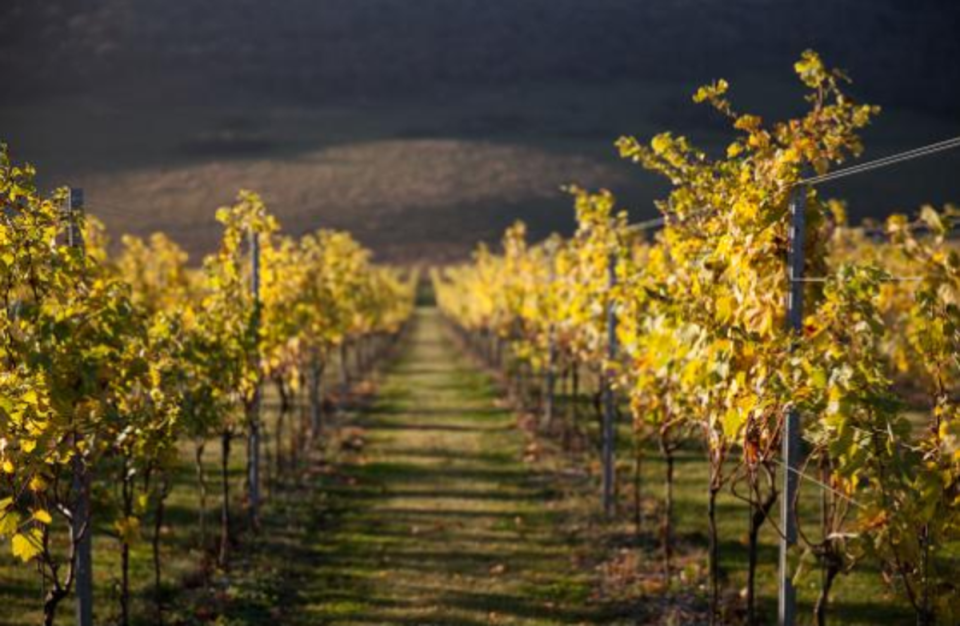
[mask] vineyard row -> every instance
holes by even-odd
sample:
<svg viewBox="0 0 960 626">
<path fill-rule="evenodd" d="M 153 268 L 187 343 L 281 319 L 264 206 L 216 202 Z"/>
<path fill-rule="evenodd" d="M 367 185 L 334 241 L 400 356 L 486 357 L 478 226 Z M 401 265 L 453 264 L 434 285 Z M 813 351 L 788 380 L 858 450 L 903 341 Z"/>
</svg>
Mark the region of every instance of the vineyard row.
<svg viewBox="0 0 960 626">
<path fill-rule="evenodd" d="M 43 595 L 44 624 L 53 624 L 60 604 L 75 590 L 79 626 L 91 626 L 93 618 L 92 529 L 111 527 L 121 552 L 119 603 L 121 625 L 131 623 L 130 555 L 148 513 L 157 521 L 153 553 L 159 586 L 161 526 L 171 478 L 184 444 L 197 447 L 198 497 L 205 497 L 202 449 L 213 438 L 221 440 L 223 492 L 218 562 L 226 568 L 239 523 L 231 510 L 228 470 L 231 442 L 239 436 L 247 441 L 246 526 L 254 532 L 259 527 L 261 498 L 262 388 L 274 384 L 287 412 L 293 398 L 306 396 L 299 427 L 292 427 L 292 451 L 303 456 L 330 424 L 321 382 L 334 357 L 346 373 L 349 352 L 363 372 L 392 345 L 412 311 L 417 277 L 372 264 L 369 252 L 346 233 L 322 230 L 297 239 L 283 235 L 258 195 L 243 190 L 235 203 L 216 212 L 224 231 L 218 250 L 204 258 L 200 268 L 190 268 L 186 254 L 166 236 L 123 237 L 118 254 L 111 254 L 102 224 L 83 213 L 80 195 L 64 188 L 47 197 L 38 193 L 32 167 L 13 165 L 4 146 L 0 158 L 0 539 L 8 540 L 14 557 L 36 570 Z M 162 606 L 157 606 L 156 624 L 163 621 Z M 201 532 L 201 550 L 209 547 Z"/>
<path fill-rule="evenodd" d="M 821 177 L 863 149 L 858 133 L 880 112 L 877 107 L 855 103 L 843 91 L 847 78 L 807 51 L 794 68 L 808 91 L 806 115 L 774 124 L 734 110 L 725 80 L 701 88 L 694 97 L 730 120 L 738 134 L 719 158 L 695 147 L 685 137 L 663 132 L 647 144 L 627 136 L 617 142 L 622 156 L 668 178 L 673 188 L 660 206 L 663 228 L 653 236 L 630 225 L 610 192 L 592 194 L 574 187 L 577 227 L 573 235 L 529 244 L 522 222 L 506 231 L 500 253 L 481 246 L 470 263 L 432 273 L 441 311 L 493 365 L 505 366 L 522 402 L 538 395 L 543 430 L 556 430 L 555 389 L 558 380 L 587 371 L 602 384 L 594 403 L 601 417 L 601 475 L 605 513 L 615 514 L 615 409 L 628 405 L 638 449 L 653 441 L 666 466 L 660 538 L 665 579 L 673 578 L 673 483 L 677 451 L 698 442 L 710 471 L 705 493 L 709 533 L 709 621 L 715 625 L 723 614 L 716 498 L 726 489 L 749 504 L 750 514 L 746 600 L 747 622 L 758 624 L 755 589 L 760 529 L 774 524 L 781 537 L 780 624 L 791 626 L 796 619 L 794 585 L 820 572 L 819 597 L 814 608 L 816 624 L 825 624 L 834 581 L 867 560 L 880 566 L 885 582 L 913 608 L 920 625 L 959 623 L 960 604 L 955 551 L 960 536 L 960 256 L 950 237 L 960 216 L 956 208 L 923 208 L 915 222 L 896 214 L 879 227 L 848 225 L 844 203 L 826 198 L 805 181 L 811 171 Z M 806 490 L 815 490 L 823 508 L 816 524 L 804 524 L 797 505 Z"/>
</svg>

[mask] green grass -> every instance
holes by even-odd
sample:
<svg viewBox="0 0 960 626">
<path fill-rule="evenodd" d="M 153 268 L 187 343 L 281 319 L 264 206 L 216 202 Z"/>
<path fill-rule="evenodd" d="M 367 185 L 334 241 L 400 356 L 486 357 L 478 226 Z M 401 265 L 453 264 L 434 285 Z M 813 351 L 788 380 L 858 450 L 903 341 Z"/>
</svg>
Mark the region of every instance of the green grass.
<svg viewBox="0 0 960 626">
<path fill-rule="evenodd" d="M 571 497 L 581 499 L 574 507 L 583 511 L 594 511 L 596 542 L 606 542 L 610 556 L 625 546 L 636 553 L 640 581 L 649 580 L 660 568 L 659 528 L 665 464 L 655 444 L 649 441 L 644 445 L 641 484 L 643 495 L 643 527 L 640 536 L 636 536 L 632 519 L 634 455 L 631 427 L 622 423 L 618 431 L 618 467 L 619 517 L 613 524 L 598 522 L 599 488 L 572 493 Z M 674 570 L 686 568 L 696 585 L 674 580 L 674 592 L 680 589 L 702 607 L 706 601 L 705 582 L 707 558 L 707 484 L 710 471 L 700 444 L 690 443 L 677 453 L 675 462 L 674 523 L 677 558 Z M 832 590 L 829 616 L 830 624 L 868 626 L 884 623 L 910 623 L 915 618 L 907 602 L 882 581 L 878 563 L 867 560 L 858 564 L 852 572 L 837 579 Z M 718 498 L 718 516 L 722 585 L 727 594 L 745 596 L 749 509 L 747 504 L 733 496 L 727 486 Z M 779 526 L 777 505 L 773 518 L 761 531 L 758 576 L 758 607 L 763 624 L 776 623 L 779 536 L 774 525 Z M 588 448 L 584 453 L 567 458 L 566 464 L 586 466 L 594 462 L 593 481 L 598 483 L 596 453 L 589 446 L 598 444 L 598 436 L 593 406 L 580 400 L 580 428 L 587 433 Z M 813 624 L 812 608 L 819 591 L 820 575 L 814 570 L 798 586 L 799 624 Z M 800 506 L 804 528 L 814 537 L 818 536 L 819 493 L 815 485 L 804 484 Z M 659 592 L 638 596 L 640 585 L 625 585 L 620 591 L 623 598 L 648 611 L 660 601 Z M 570 398 L 560 398 L 559 413 L 569 422 Z M 663 616 L 653 609 L 654 624 Z M 734 600 L 732 604 L 742 607 L 742 600 Z"/>
<path fill-rule="evenodd" d="M 166 521 L 163 534 L 164 578 L 166 583 L 181 586 L 183 580 L 194 576 L 205 556 L 199 548 L 198 522 L 199 506 L 191 459 L 193 453 L 185 448 L 182 465 L 173 472 L 174 486 L 168 499 Z M 40 580 L 34 569 L 15 562 L 10 556 L 8 546 L 4 543 L 0 560 L 0 603 L 5 608 L 0 613 L 0 624 L 7 626 L 42 623 Z M 120 573 L 120 550 L 118 541 L 110 536 L 111 521 L 102 509 L 95 507 L 93 511 L 96 525 L 93 540 L 95 604 L 95 620 L 99 623 L 112 623 L 119 613 L 118 584 Z M 153 573 L 149 537 L 152 532 L 152 519 L 144 520 L 142 541 L 134 545 L 131 557 L 131 577 L 134 595 L 134 615 L 145 615 L 151 610 Z M 218 530 L 218 512 L 220 504 L 218 489 L 219 447 L 210 442 L 206 451 L 205 464 L 211 491 L 208 500 L 208 533 L 215 534 Z M 234 445 L 230 466 L 232 489 L 236 495 L 240 492 L 244 450 L 242 445 Z M 73 624 L 73 596 L 64 600 L 59 607 L 57 624 Z M 239 505 L 234 511 L 240 515 Z"/>
<path fill-rule="evenodd" d="M 409 348 L 380 386 L 376 402 L 356 420 L 366 444 L 362 451 L 342 461 L 324 489 L 329 516 L 311 541 L 309 559 L 315 563 L 293 616 L 296 624 L 578 624 L 599 619 L 599 609 L 585 604 L 591 588 L 591 574 L 570 565 L 571 546 L 555 532 L 559 522 L 544 496 L 544 479 L 522 462 L 525 437 L 514 427 L 515 418 L 508 410 L 492 408 L 496 395 L 490 380 L 471 366 L 441 332 L 434 312 L 421 311 Z"/>
<path fill-rule="evenodd" d="M 171 473 L 172 488 L 166 506 L 165 522 L 162 533 L 163 592 L 167 602 L 174 602 L 173 611 L 178 614 L 182 612 L 176 603 L 196 594 L 202 564 L 211 557 L 199 548 L 199 493 L 195 477 L 193 444 L 184 443 L 181 450 L 181 460 Z M 119 613 L 120 550 L 118 541 L 112 537 L 113 513 L 99 505 L 93 508 L 95 527 L 93 542 L 95 623 L 100 624 L 116 623 Z M 34 568 L 22 565 L 10 555 L 9 544 L 0 545 L 0 626 L 17 626 L 42 623 L 42 600 L 40 580 Z M 153 570 L 150 538 L 153 531 L 153 517 L 149 514 L 143 522 L 142 540 L 133 546 L 131 557 L 132 615 L 135 624 L 150 624 L 153 620 Z M 220 495 L 220 440 L 210 440 L 206 445 L 204 463 L 208 486 L 207 511 L 208 545 L 214 546 L 219 535 Z M 239 437 L 233 442 L 229 467 L 234 520 L 237 527 L 246 524 L 242 507 L 245 454 L 245 441 Z M 74 623 L 74 599 L 71 594 L 58 608 L 57 624 L 67 626 Z M 112 475 L 97 476 L 96 489 L 100 491 L 117 489 Z M 274 432 L 276 412 L 266 408 L 264 417 L 268 433 Z M 272 388 L 266 388 L 265 407 L 277 406 Z M 227 587 L 227 593 L 251 594 L 259 591 L 242 588 Z M 328 368 L 328 385 L 336 383 L 337 366 Z M 233 604 L 242 607 L 249 603 L 242 598 Z M 268 448 L 272 456 L 275 442 L 269 441 Z M 265 467 L 265 476 L 273 475 L 273 470 Z M 279 502 L 271 502 L 267 507 L 278 508 Z M 217 584 L 226 585 L 227 581 L 220 579 Z"/>
<path fill-rule="evenodd" d="M 262 536 L 239 551 L 229 575 L 216 575 L 208 592 L 188 588 L 203 556 L 197 549 L 197 503 L 190 453 L 186 448 L 169 503 L 169 526 L 164 538 L 166 592 L 171 600 L 171 623 L 198 624 L 219 614 L 219 624 L 434 625 L 508 624 L 513 625 L 668 623 L 674 607 L 702 610 L 706 558 L 705 461 L 696 445 L 679 452 L 675 495 L 678 564 L 685 572 L 685 582 L 675 582 L 672 604 L 663 605 L 659 591 L 647 584 L 658 579 L 657 508 L 664 468 L 655 449 L 647 449 L 642 482 L 646 497 L 643 533 L 635 538 L 630 520 L 629 432 L 620 432 L 621 513 L 612 524 L 601 520 L 594 450 L 589 446 L 575 457 L 542 440 L 531 455 L 532 436 L 517 427 L 518 417 L 502 400 L 493 379 L 462 354 L 433 309 L 422 308 L 399 356 L 379 382 L 374 400 L 351 417 L 297 481 L 291 478 L 268 502 Z M 875 563 L 866 563 L 836 583 L 831 623 L 848 626 L 911 622 L 909 608 L 882 584 Z M 724 588 L 736 595 L 745 583 L 747 506 L 725 492 L 719 500 L 719 515 Z M 39 623 L 39 587 L 34 574 L 3 556 L 0 562 L 0 625 Z M 110 624 L 118 609 L 112 583 L 119 574 L 117 545 L 100 529 L 95 542 L 98 623 Z M 759 590 L 763 623 L 775 622 L 777 537 L 771 526 L 762 535 Z M 148 543 L 137 545 L 133 563 L 138 623 L 149 624 L 150 565 Z M 210 533 L 216 533 L 216 446 L 210 443 L 206 459 L 211 480 Z M 803 623 L 808 623 L 818 580 L 816 574 L 799 589 Z M 238 441 L 232 461 L 234 492 L 239 496 L 244 449 Z M 817 512 L 816 494 L 810 491 L 802 506 L 812 522 Z M 592 409 L 584 404 L 581 424 L 594 440 Z M 72 624 L 72 599 L 63 604 L 59 624 Z"/>
<path fill-rule="evenodd" d="M 909 623 L 911 614 L 906 604 L 892 594 L 881 580 L 875 563 L 866 562 L 861 564 L 849 575 L 841 577 L 835 584 L 832 596 L 831 624 L 868 625 L 883 623 Z M 708 478 L 708 468 L 699 450 L 684 450 L 678 460 L 676 491 L 676 535 L 686 544 L 684 548 L 698 553 L 706 544 L 706 503 L 705 488 Z M 721 566 L 727 577 L 724 587 L 740 591 L 746 584 L 747 556 L 748 506 L 725 490 L 719 499 L 718 508 Z M 778 534 L 769 522 L 761 533 L 758 579 L 759 606 L 764 618 L 763 623 L 775 623 L 776 617 Z M 802 624 L 812 623 L 812 608 L 819 590 L 819 574 L 808 575 L 798 588 L 798 601 Z M 664 463 L 649 449 L 647 466 L 644 476 L 647 488 L 659 495 L 664 473 Z M 801 504 L 805 526 L 815 536 L 819 502 L 817 495 L 808 488 Z M 655 522 L 652 518 L 648 523 L 651 527 Z"/>
</svg>

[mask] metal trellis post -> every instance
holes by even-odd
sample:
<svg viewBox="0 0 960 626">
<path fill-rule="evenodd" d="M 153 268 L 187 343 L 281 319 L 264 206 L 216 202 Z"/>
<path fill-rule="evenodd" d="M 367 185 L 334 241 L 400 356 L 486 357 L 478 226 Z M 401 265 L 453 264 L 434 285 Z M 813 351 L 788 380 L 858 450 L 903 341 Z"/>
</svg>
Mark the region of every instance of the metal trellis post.
<svg viewBox="0 0 960 626">
<path fill-rule="evenodd" d="M 552 426 L 555 408 L 557 352 L 556 337 L 556 324 L 551 319 L 548 329 L 548 341 L 547 362 L 545 376 L 545 393 L 543 421 L 543 428 L 548 429 Z M 556 277 L 554 256 L 551 252 L 550 258 L 549 283 L 552 292 Z"/>
<path fill-rule="evenodd" d="M 258 375 L 257 385 L 254 392 L 249 420 L 249 462 L 248 473 L 250 504 L 250 513 L 254 528 L 259 527 L 260 478 L 260 384 Z M 251 232 L 249 236 L 251 259 L 251 291 L 253 302 L 252 332 L 258 347 L 259 343 L 260 307 L 260 248 L 259 233 Z M 255 358 L 255 367 L 259 367 L 259 353 Z"/>
<path fill-rule="evenodd" d="M 604 409 L 602 433 L 602 464 L 603 472 L 602 497 L 604 514 L 608 517 L 612 516 L 614 509 L 615 479 L 615 427 L 616 403 L 612 378 L 607 371 L 603 373 L 604 392 Z M 607 298 L 608 365 L 612 364 L 616 358 L 618 350 L 616 328 L 617 323 L 612 293 Z M 611 292 L 616 285 L 617 256 L 615 252 L 609 255 L 608 264 L 608 287 Z"/>
<path fill-rule="evenodd" d="M 77 498 L 72 523 L 74 538 L 82 532 L 82 537 L 76 546 L 75 563 L 76 623 L 80 626 L 93 626 L 92 522 L 90 503 L 90 476 L 86 464 L 80 455 L 75 455 L 73 462 L 74 467 L 73 486 Z M 66 237 L 68 246 L 84 252 L 83 235 L 77 224 L 77 215 L 83 210 L 84 202 L 83 190 L 79 188 L 69 188 L 65 213 L 67 223 Z"/>
<path fill-rule="evenodd" d="M 791 407 L 785 416 L 782 445 L 782 452 L 784 471 L 782 479 L 781 510 L 781 521 L 783 532 L 780 544 L 778 622 L 779 626 L 794 626 L 796 617 L 796 591 L 793 585 L 789 560 L 790 551 L 797 541 L 796 499 L 800 461 L 801 432 L 800 415 L 795 407 Z M 786 304 L 786 319 L 788 332 L 795 334 L 802 332 L 803 316 L 803 289 L 805 230 L 805 217 L 807 190 L 806 185 L 799 185 L 794 189 L 790 204 L 790 223 L 787 273 L 789 281 Z"/>
</svg>

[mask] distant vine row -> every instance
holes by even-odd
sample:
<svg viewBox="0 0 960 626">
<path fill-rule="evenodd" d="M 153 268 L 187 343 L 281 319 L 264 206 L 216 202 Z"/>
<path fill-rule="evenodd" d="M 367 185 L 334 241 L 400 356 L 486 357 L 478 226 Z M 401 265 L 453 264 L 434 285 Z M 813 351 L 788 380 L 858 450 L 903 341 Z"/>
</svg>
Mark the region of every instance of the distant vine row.
<svg viewBox="0 0 960 626">
<path fill-rule="evenodd" d="M 82 576 L 90 584 L 79 553 L 93 532 L 92 509 L 113 516 L 112 530 L 121 549 L 120 623 L 130 624 L 130 547 L 145 534 L 141 527 L 149 511 L 152 515 L 156 585 L 160 583 L 160 533 L 171 476 L 183 444 L 196 446 L 201 546 L 207 548 L 203 450 L 209 439 L 220 438 L 223 457 L 220 565 L 227 566 L 237 525 L 232 514 L 227 465 L 232 441 L 241 434 L 248 438 L 247 502 L 258 490 L 261 388 L 275 384 L 283 405 L 276 432 L 277 454 L 300 455 L 324 430 L 322 375 L 338 351 L 345 370 L 349 349 L 364 369 L 395 339 L 412 311 L 416 277 L 371 264 L 370 253 L 346 233 L 324 230 L 297 239 L 282 235 L 258 194 L 242 191 L 234 204 L 216 212 L 224 232 L 217 252 L 204 257 L 201 268 L 190 268 L 186 253 L 162 233 L 147 240 L 124 236 L 117 254 L 111 254 L 102 224 L 69 206 L 67 189 L 45 197 L 37 191 L 34 168 L 12 164 L 5 146 L 0 156 L 0 538 L 7 540 L 14 556 L 35 568 L 44 589 L 44 623 L 53 625 L 59 606 Z M 284 426 L 292 397 L 305 393 L 309 408 L 298 425 Z M 251 285 L 255 266 L 259 285 Z"/>
<path fill-rule="evenodd" d="M 622 156 L 666 177 L 674 188 L 658 206 L 666 224 L 652 239 L 631 226 L 610 192 L 592 194 L 574 187 L 577 229 L 569 239 L 554 236 L 536 245 L 528 243 L 522 222 L 506 230 L 500 254 L 481 246 L 470 264 L 433 272 L 440 308 L 497 365 L 509 351 L 515 379 L 552 407 L 556 377 L 576 376 L 583 366 L 628 401 L 637 442 L 654 442 L 666 464 L 660 535 L 663 573 L 669 582 L 672 572 L 674 462 L 680 446 L 699 441 L 710 469 L 708 486 L 710 624 L 720 620 L 721 599 L 716 499 L 727 488 L 750 506 L 746 605 L 748 624 L 758 624 L 755 593 L 759 530 L 777 520 L 781 449 L 786 414 L 800 412 L 806 455 L 801 491 L 817 490 L 824 508 L 816 525 L 800 523 L 801 547 L 790 566 L 795 579 L 822 570 L 820 596 L 814 609 L 817 623 L 824 625 L 833 582 L 866 558 L 882 565 L 885 580 L 914 608 L 920 624 L 954 624 L 960 619 L 956 561 L 949 551 L 960 539 L 960 255 L 948 237 L 960 218 L 956 208 L 924 208 L 915 222 L 893 215 L 878 229 L 849 226 L 842 203 L 822 198 L 814 187 L 794 196 L 807 169 L 822 174 L 863 150 L 858 134 L 878 112 L 877 107 L 855 103 L 842 91 L 847 78 L 807 51 L 794 68 L 808 91 L 806 115 L 768 126 L 759 116 L 736 112 L 722 80 L 699 89 L 694 97 L 727 118 L 739 134 L 719 159 L 695 147 L 684 137 L 663 132 L 647 144 L 627 136 L 616 143 Z M 806 215 L 803 330 L 797 334 L 785 324 L 790 203 L 799 197 Z M 619 350 L 610 358 L 611 322 Z"/>
</svg>

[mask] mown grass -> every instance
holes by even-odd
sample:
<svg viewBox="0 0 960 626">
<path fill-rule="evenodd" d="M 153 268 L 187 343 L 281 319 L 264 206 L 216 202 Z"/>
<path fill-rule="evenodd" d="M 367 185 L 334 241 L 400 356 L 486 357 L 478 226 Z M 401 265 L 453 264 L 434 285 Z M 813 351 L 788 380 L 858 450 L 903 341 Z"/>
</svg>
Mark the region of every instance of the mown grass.
<svg viewBox="0 0 960 626">
<path fill-rule="evenodd" d="M 197 502 L 190 449 L 175 474 L 164 541 L 165 589 L 171 607 L 168 623 L 199 624 L 220 614 L 218 624 L 451 624 L 668 624 L 677 605 L 700 612 L 705 604 L 707 467 L 698 445 L 692 444 L 678 452 L 675 509 L 678 572 L 665 604 L 658 584 L 657 513 L 665 465 L 651 443 L 646 446 L 642 477 L 644 512 L 642 532 L 636 537 L 631 518 L 631 441 L 627 425 L 619 431 L 620 512 L 612 523 L 600 516 L 593 410 L 583 401 L 580 422 L 592 444 L 574 455 L 517 427 L 518 415 L 502 401 L 492 378 L 460 354 L 432 309 L 421 309 L 412 337 L 379 386 L 375 401 L 357 414 L 303 474 L 288 480 L 267 507 L 263 534 L 239 551 L 229 574 L 216 574 L 205 591 L 188 589 L 204 556 L 197 548 Z M 851 626 L 911 622 L 909 607 L 882 583 L 876 563 L 866 562 L 836 583 L 830 623 Z M 747 506 L 725 491 L 718 502 L 725 601 L 733 605 L 746 580 Z M 39 623 L 39 586 L 33 574 L 4 556 L 0 564 L 0 625 Z M 111 624 L 118 609 L 113 585 L 119 571 L 117 544 L 100 528 L 96 540 L 97 623 Z M 775 623 L 777 536 L 772 524 L 761 535 L 759 586 L 762 623 Z M 149 545 L 137 545 L 133 559 L 137 624 L 151 624 Z M 819 578 L 815 573 L 800 585 L 801 623 L 809 623 Z M 216 445 L 210 445 L 205 459 L 211 479 L 210 533 L 216 533 Z M 231 465 L 234 493 L 239 496 L 244 449 L 236 444 Z M 802 505 L 807 522 L 815 523 L 819 494 L 807 488 Z M 58 624 L 72 624 L 72 604 L 66 601 Z M 561 403 L 560 420 L 570 407 Z"/>
<path fill-rule="evenodd" d="M 201 549 L 199 525 L 200 502 L 194 463 L 195 446 L 186 442 L 181 446 L 180 460 L 170 474 L 171 490 L 166 505 L 161 544 L 163 574 L 161 591 L 170 622 L 195 619 L 183 611 L 191 608 L 186 597 L 215 591 L 239 612 L 259 603 L 245 601 L 263 591 L 246 586 L 239 577 L 216 577 L 208 591 L 203 590 L 203 571 L 213 564 L 220 525 L 220 440 L 212 439 L 206 444 L 203 462 L 208 486 L 207 507 L 207 550 Z M 95 489 L 101 496 L 95 499 L 93 544 L 95 624 L 117 624 L 119 613 L 120 547 L 112 526 L 116 511 L 104 506 L 105 498 L 120 488 L 112 475 L 102 475 L 95 478 Z M 0 626 L 17 626 L 42 623 L 42 588 L 40 578 L 33 565 L 24 565 L 12 558 L 8 543 L 0 544 Z M 130 569 L 133 624 L 155 624 L 152 550 L 150 542 L 154 525 L 152 512 L 143 519 L 141 538 L 132 548 Z M 265 477 L 271 480 L 266 487 L 268 515 L 275 515 L 281 489 L 290 487 L 280 485 L 273 465 L 275 442 L 269 435 L 275 432 L 277 402 L 272 389 L 266 387 L 264 419 L 267 426 Z M 239 435 L 232 443 L 229 467 L 230 486 L 235 527 L 242 530 L 247 524 L 243 505 L 246 444 Z M 66 626 L 74 624 L 74 598 L 71 594 L 59 607 L 56 624 Z M 239 545 L 235 556 L 241 566 L 251 555 L 252 546 Z M 200 608 L 198 619 L 209 612 L 216 613 L 211 607 Z M 335 384 L 336 369 L 332 367 L 328 384 Z M 297 416 L 287 417 L 287 429 Z"/>
<path fill-rule="evenodd" d="M 198 523 L 199 505 L 192 464 L 193 451 L 184 447 L 183 464 L 172 473 L 173 486 L 167 504 L 166 521 L 163 534 L 164 578 L 168 585 L 180 585 L 184 579 L 192 578 L 207 557 L 199 547 Z M 42 590 L 40 578 L 33 566 L 25 566 L 13 560 L 5 543 L 0 561 L 0 622 L 5 626 L 42 623 Z M 120 548 L 117 540 L 113 538 L 112 521 L 102 507 L 95 507 L 93 513 L 96 526 L 93 537 L 95 608 L 94 618 L 97 623 L 114 623 L 119 613 Z M 143 536 L 132 548 L 130 573 L 134 597 L 134 614 L 138 623 L 150 623 L 145 616 L 151 613 L 153 570 L 149 538 L 153 525 L 151 515 L 143 523 Z M 218 512 L 221 500 L 218 493 L 219 448 L 211 442 L 203 459 L 212 486 L 209 498 L 208 524 L 209 532 L 214 535 L 218 529 Z M 245 451 L 241 445 L 234 445 L 230 461 L 230 476 L 234 493 L 240 492 Z M 57 624 L 69 625 L 74 623 L 74 599 L 72 595 L 62 602 L 58 610 Z M 240 516 L 240 507 L 236 506 L 236 514 Z"/>
<path fill-rule="evenodd" d="M 605 544 L 609 562 L 623 561 L 624 550 L 632 553 L 628 575 L 623 575 L 623 568 L 610 568 L 626 579 L 637 573 L 632 585 L 628 579 L 614 593 L 620 600 L 632 603 L 651 623 L 668 623 L 669 610 L 661 607 L 660 581 L 661 561 L 660 525 L 666 465 L 654 441 L 647 441 L 642 445 L 641 486 L 643 506 L 641 532 L 637 534 L 633 518 L 634 498 L 634 443 L 632 427 L 622 422 L 618 430 L 618 515 L 612 523 L 601 520 L 600 509 L 597 420 L 592 406 L 581 397 L 578 401 L 579 429 L 586 434 L 588 449 L 572 454 L 555 449 L 558 466 L 590 468 L 593 487 L 567 494 L 578 502 L 571 507 L 582 512 L 586 524 L 594 524 L 595 542 Z M 692 440 L 676 453 L 674 493 L 674 543 L 676 555 L 669 597 L 686 596 L 697 612 L 705 609 L 708 530 L 707 521 L 707 489 L 709 469 L 701 443 Z M 836 581 L 832 590 L 829 617 L 831 624 L 859 626 L 894 623 L 910 623 L 914 618 L 907 601 L 882 581 L 879 563 L 866 559 Z M 748 563 L 749 504 L 733 496 L 728 485 L 718 498 L 718 519 L 724 600 L 736 613 L 743 610 Z M 776 623 L 779 540 L 778 506 L 760 534 L 757 591 L 761 624 Z M 813 607 L 820 589 L 820 571 L 815 567 L 798 582 L 799 624 L 813 624 Z M 819 536 L 820 492 L 816 484 L 803 484 L 800 507 L 803 526 L 812 538 Z M 559 397 L 559 418 L 569 424 L 573 409 L 573 398 Z M 732 472 L 736 460 L 732 459 L 727 469 Z"/>
<path fill-rule="evenodd" d="M 510 410 L 494 408 L 495 392 L 490 380 L 468 364 L 441 333 L 435 313 L 423 311 L 410 348 L 384 380 L 375 403 L 355 422 L 365 445 L 324 477 L 328 516 L 310 544 L 311 580 L 299 594 L 301 606 L 295 611 L 294 624 L 558 624 L 603 623 L 600 608 L 585 603 L 591 592 L 591 574 L 571 564 L 571 546 L 556 531 L 559 520 L 548 506 L 550 483 L 523 462 L 524 439 Z"/>
</svg>

